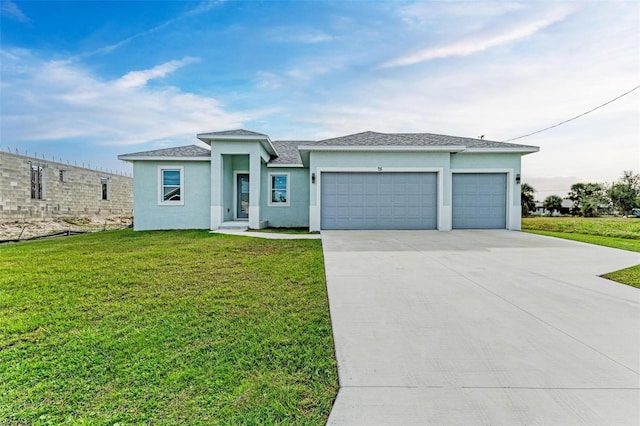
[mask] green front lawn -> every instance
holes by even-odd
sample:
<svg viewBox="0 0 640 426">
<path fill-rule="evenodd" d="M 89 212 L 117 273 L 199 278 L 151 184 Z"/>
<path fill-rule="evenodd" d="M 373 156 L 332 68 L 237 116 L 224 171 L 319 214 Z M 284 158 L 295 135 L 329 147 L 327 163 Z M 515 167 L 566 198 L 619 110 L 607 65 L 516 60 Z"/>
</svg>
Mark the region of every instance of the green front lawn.
<svg viewBox="0 0 640 426">
<path fill-rule="evenodd" d="M 604 246 L 631 251 L 640 252 L 640 240 L 635 239 L 611 237 L 595 235 L 583 234 L 567 232 L 559 232 L 529 229 L 525 230 L 522 231 L 543 235 L 566 239 Z"/>
<path fill-rule="evenodd" d="M 530 231 L 529 230 L 554 232 L 601 236 L 601 237 L 624 238 L 634 240 L 640 240 L 640 219 L 631 218 L 615 217 L 584 218 L 580 217 L 529 217 L 522 219 L 522 230 Z"/>
<path fill-rule="evenodd" d="M 337 377 L 320 240 L 266 240 L 214 234 L 203 231 L 135 232 L 127 230 L 0 246 L 0 424 L 324 424 L 337 391 Z"/>
<path fill-rule="evenodd" d="M 536 217 L 534 218 L 522 218 L 522 231 L 572 240 L 636 252 L 640 252 L 640 219 L 607 217 L 598 218 L 562 217 Z M 603 275 L 603 277 L 635 287 L 640 288 L 640 264 L 632 267 Z"/>
</svg>

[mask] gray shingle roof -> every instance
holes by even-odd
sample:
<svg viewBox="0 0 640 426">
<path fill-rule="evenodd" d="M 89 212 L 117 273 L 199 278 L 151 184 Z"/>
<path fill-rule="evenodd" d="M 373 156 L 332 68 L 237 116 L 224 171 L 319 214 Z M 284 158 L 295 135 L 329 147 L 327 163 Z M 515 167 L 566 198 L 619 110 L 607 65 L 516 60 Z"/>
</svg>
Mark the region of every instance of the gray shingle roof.
<svg viewBox="0 0 640 426">
<path fill-rule="evenodd" d="M 360 133 L 322 140 L 317 142 L 306 140 L 289 140 L 271 141 L 269 146 L 275 149 L 278 155 L 272 158 L 269 164 L 274 166 L 283 165 L 302 165 L 303 161 L 300 154 L 300 150 L 308 152 L 306 148 L 339 146 L 346 147 L 380 147 L 395 146 L 400 147 L 459 146 L 463 149 L 509 149 L 522 150 L 522 152 L 533 152 L 538 150 L 537 146 L 523 145 L 487 140 L 426 133 L 382 133 L 367 131 Z M 164 157 L 168 158 L 207 157 L 211 155 L 210 150 L 196 145 L 189 145 L 134 153 L 118 156 L 123 159 L 135 159 L 131 157 Z M 262 134 L 241 129 L 235 130 L 208 133 L 199 135 L 220 136 L 252 136 L 269 137 Z"/>
<path fill-rule="evenodd" d="M 275 165 L 302 165 L 302 160 L 299 153 L 298 146 L 302 144 L 314 143 L 311 141 L 300 141 L 284 140 L 282 141 L 272 141 L 273 144 L 277 151 L 279 156 L 272 159 L 268 164 Z"/>
<path fill-rule="evenodd" d="M 201 157 L 210 156 L 211 154 L 210 150 L 196 145 L 187 145 L 189 146 L 184 146 L 169 148 L 146 151 L 128 154 L 124 155 L 127 157 Z"/>
<path fill-rule="evenodd" d="M 208 132 L 199 134 L 198 136 L 252 136 L 269 137 L 264 134 L 246 130 L 244 129 L 236 129 L 234 130 L 220 131 L 212 132 Z"/>
<path fill-rule="evenodd" d="M 369 131 L 345 136 L 323 140 L 313 143 L 313 146 L 464 146 L 467 148 L 538 148 L 531 146 L 507 143 L 494 141 L 444 135 L 425 133 L 381 133 Z"/>
</svg>

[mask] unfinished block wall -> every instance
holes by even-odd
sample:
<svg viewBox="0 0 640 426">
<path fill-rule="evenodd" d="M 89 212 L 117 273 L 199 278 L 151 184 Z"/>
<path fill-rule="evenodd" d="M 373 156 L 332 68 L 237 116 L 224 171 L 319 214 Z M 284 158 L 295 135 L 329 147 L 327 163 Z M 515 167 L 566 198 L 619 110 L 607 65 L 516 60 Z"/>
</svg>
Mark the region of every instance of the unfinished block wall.
<svg viewBox="0 0 640 426">
<path fill-rule="evenodd" d="M 114 216 L 133 216 L 133 181 L 131 177 L 40 159 L 10 153 L 0 152 L 0 220 L 48 219 L 53 218 L 87 216 L 109 217 Z M 41 171 L 41 192 L 36 191 L 36 198 L 32 198 L 32 170 L 35 166 Z M 103 186 L 106 182 L 106 200 L 103 199 Z M 43 199 L 37 199 L 40 195 Z"/>
</svg>

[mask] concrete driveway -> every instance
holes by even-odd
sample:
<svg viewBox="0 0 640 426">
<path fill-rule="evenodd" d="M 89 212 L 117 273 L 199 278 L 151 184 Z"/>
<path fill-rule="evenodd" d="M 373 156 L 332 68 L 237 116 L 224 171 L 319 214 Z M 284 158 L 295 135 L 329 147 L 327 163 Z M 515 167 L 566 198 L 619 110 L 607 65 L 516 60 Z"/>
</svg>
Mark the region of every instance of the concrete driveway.
<svg viewBox="0 0 640 426">
<path fill-rule="evenodd" d="M 472 230 L 447 232 L 429 231 L 322 231 L 328 290 L 341 387 L 327 424 L 337 425 L 640 425 L 640 290 L 597 277 L 601 274 L 640 263 L 640 254 L 517 232 Z"/>
</svg>

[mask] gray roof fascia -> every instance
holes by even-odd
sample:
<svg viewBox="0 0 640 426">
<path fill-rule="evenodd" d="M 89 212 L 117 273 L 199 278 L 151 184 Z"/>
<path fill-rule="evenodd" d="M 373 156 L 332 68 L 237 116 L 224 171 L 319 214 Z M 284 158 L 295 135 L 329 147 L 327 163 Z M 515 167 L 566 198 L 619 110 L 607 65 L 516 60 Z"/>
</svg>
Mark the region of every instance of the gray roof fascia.
<svg viewBox="0 0 640 426">
<path fill-rule="evenodd" d="M 524 155 L 537 152 L 539 151 L 539 147 L 531 146 L 527 146 L 523 145 L 522 147 L 487 147 L 467 148 L 461 152 L 462 154 L 467 153 L 519 153 Z"/>
<path fill-rule="evenodd" d="M 142 156 L 123 154 L 125 155 L 118 155 L 118 160 L 129 161 L 210 161 L 212 157 L 208 156 L 189 157 L 169 156 Z"/>
<path fill-rule="evenodd" d="M 210 145 L 214 141 L 242 141 L 253 142 L 255 141 L 260 142 L 263 147 L 268 154 L 277 156 L 278 154 L 271 140 L 268 135 L 262 135 L 258 134 L 252 135 L 229 135 L 210 133 L 202 133 L 195 136 L 200 140 Z"/>
<path fill-rule="evenodd" d="M 176 157 L 154 156 L 132 155 L 123 154 L 125 155 L 118 155 L 118 160 L 127 161 L 211 161 L 211 157 Z"/>
<path fill-rule="evenodd" d="M 302 168 L 306 167 L 304 165 L 299 163 L 297 164 L 289 164 L 271 163 L 267 163 L 267 167 L 270 168 Z"/>
<path fill-rule="evenodd" d="M 371 152 L 380 151 L 385 151 L 389 152 L 396 151 L 421 152 L 421 151 L 438 152 L 460 152 L 465 150 L 466 146 L 456 145 L 435 145 L 423 146 L 407 145 L 403 146 L 393 145 L 370 146 L 338 145 L 321 145 L 317 146 L 309 145 L 302 145 L 297 148 L 301 151 L 335 151 L 339 152 L 360 151 L 367 151 Z"/>
</svg>

